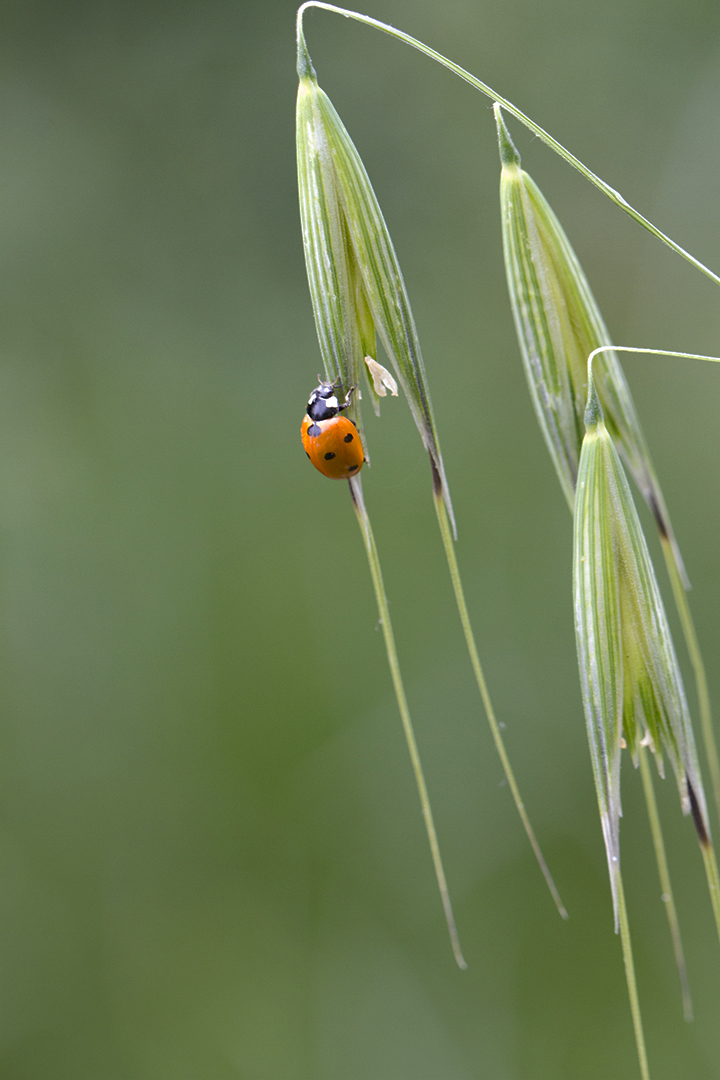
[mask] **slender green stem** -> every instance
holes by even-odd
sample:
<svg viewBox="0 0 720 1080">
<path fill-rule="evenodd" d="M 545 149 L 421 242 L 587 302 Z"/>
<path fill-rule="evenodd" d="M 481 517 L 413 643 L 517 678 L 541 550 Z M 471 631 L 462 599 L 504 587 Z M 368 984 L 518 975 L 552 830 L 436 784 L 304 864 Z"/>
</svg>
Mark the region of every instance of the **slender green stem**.
<svg viewBox="0 0 720 1080">
<path fill-rule="evenodd" d="M 642 1080 L 650 1080 L 649 1070 L 641 1016 L 633 958 L 628 918 L 620 869 L 615 870 L 619 926 L 627 984 L 639 1063 Z"/>
<path fill-rule="evenodd" d="M 666 235 L 630 205 L 623 196 L 595 174 L 548 133 L 509 101 L 497 93 L 489 86 L 455 63 L 411 36 L 371 17 L 318 0 L 310 0 L 300 7 L 297 14 L 298 36 L 302 40 L 302 17 L 307 8 L 314 7 L 330 11 L 358 21 L 382 31 L 406 43 L 444 66 L 497 103 L 517 119 L 645 229 L 688 261 L 709 278 L 720 285 L 720 277 Z"/>
<path fill-rule="evenodd" d="M 442 862 L 426 783 L 402 680 L 377 549 L 358 478 L 352 478 L 349 483 L 352 500 L 365 545 L 379 612 L 390 670 L 419 795 L 437 880 L 453 951 L 458 967 L 466 969 L 467 965 L 462 954 Z"/>
<path fill-rule="evenodd" d="M 720 362 L 720 357 L 707 355 L 675 351 L 612 345 L 605 345 L 597 348 L 590 354 L 588 360 L 589 370 L 591 370 L 591 363 L 593 358 L 597 355 L 604 352 L 625 352 L 639 354 L 660 355 L 669 357 L 693 359 L 715 362 Z"/>
<path fill-rule="evenodd" d="M 560 914 L 566 920 L 568 915 L 548 868 L 531 825 L 512 770 L 492 704 L 481 665 L 468 612 L 456 558 L 451 530 L 441 490 L 435 484 L 434 501 L 459 613 L 473 669 L 496 747 L 517 809 L 543 875 Z"/>
<path fill-rule="evenodd" d="M 713 911 L 719 938 L 720 938 L 720 881 L 716 859 L 712 843 L 703 843 L 701 840 L 701 849 L 703 856 L 708 884 Z"/>
<path fill-rule="evenodd" d="M 703 741 L 705 748 L 718 818 L 720 821 L 720 761 L 714 731 L 709 693 L 704 665 L 685 589 L 669 539 L 661 535 L 661 544 L 669 575 L 672 589 L 695 679 Z M 624 352 L 720 362 L 720 357 L 674 351 L 620 346 L 602 346 L 591 353 L 588 360 L 589 375 L 595 355 L 605 352 Z"/>
<path fill-rule="evenodd" d="M 689 1023 L 693 1018 L 693 1010 L 682 943 L 671 883 L 651 772 L 645 747 L 641 745 L 639 749 L 639 761 L 649 820 L 651 828 L 662 893 L 662 899 L 665 904 L 681 989 L 684 1017 Z"/>
<path fill-rule="evenodd" d="M 720 763 L 714 731 L 708 686 L 703 662 L 689 606 L 687 595 L 682 583 L 668 538 L 661 537 L 662 547 L 666 562 L 673 592 L 695 678 L 699 707 L 701 728 L 717 812 L 720 820 Z"/>
</svg>

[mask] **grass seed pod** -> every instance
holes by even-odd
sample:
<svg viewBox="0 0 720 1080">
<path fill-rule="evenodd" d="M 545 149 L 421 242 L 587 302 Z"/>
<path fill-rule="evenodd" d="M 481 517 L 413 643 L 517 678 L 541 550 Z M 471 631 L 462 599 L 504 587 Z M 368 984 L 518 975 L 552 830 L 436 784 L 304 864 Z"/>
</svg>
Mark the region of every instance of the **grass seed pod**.
<svg viewBox="0 0 720 1080">
<path fill-rule="evenodd" d="M 705 797 L 683 684 L 665 612 L 645 540 L 622 464 L 605 424 L 597 393 L 591 384 L 586 415 L 586 431 L 579 463 L 575 508 L 573 582 L 576 638 L 584 709 L 617 918 L 617 876 L 619 872 L 620 763 L 621 745 L 625 742 L 636 764 L 640 742 L 646 743 L 655 754 L 661 774 L 663 750 L 671 762 L 678 784 L 684 814 L 692 813 L 701 845 L 709 845 L 709 830 Z"/>
<path fill-rule="evenodd" d="M 357 383 L 365 354 L 376 357 L 374 338 L 377 334 L 395 370 L 432 463 L 434 477 L 439 477 L 443 498 L 454 528 L 454 520 L 415 323 L 397 256 L 376 197 L 361 158 L 334 107 L 319 85 L 301 36 L 298 43 L 297 158 L 301 216 L 306 263 L 319 341 L 329 376 L 341 377 L 345 386 Z M 370 382 L 369 386 L 377 412 L 378 398 Z"/>
<path fill-rule="evenodd" d="M 613 344 L 583 271 L 561 225 L 534 181 L 520 166 L 520 159 L 504 124 L 500 107 L 495 106 L 502 169 L 500 190 L 504 254 L 511 304 L 528 382 L 538 419 L 565 495 L 572 511 L 580 454 L 584 433 L 584 415 L 588 390 L 587 364 L 589 354 L 598 347 Z M 655 518 L 662 537 L 667 539 L 682 582 L 688 587 L 687 577 L 624 373 L 614 352 L 605 352 L 595 367 L 596 386 L 607 430 Z"/>
</svg>

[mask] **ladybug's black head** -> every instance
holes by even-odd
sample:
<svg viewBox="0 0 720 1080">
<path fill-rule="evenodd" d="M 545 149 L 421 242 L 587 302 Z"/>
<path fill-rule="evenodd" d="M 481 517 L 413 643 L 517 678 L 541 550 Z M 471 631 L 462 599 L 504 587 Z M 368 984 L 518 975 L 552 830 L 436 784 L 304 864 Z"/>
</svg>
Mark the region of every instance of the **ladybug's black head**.
<svg viewBox="0 0 720 1080">
<path fill-rule="evenodd" d="M 307 413 L 313 421 L 327 420 L 337 415 L 342 407 L 339 403 L 336 394 L 336 383 L 320 381 L 318 387 L 312 391 L 308 404 Z"/>
</svg>

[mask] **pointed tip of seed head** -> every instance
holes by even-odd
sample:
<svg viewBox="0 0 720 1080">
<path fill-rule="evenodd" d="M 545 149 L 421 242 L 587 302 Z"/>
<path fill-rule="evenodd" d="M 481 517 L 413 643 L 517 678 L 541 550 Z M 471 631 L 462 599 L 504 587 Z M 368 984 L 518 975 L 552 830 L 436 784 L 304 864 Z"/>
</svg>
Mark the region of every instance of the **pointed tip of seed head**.
<svg viewBox="0 0 720 1080">
<path fill-rule="evenodd" d="M 316 82 L 316 75 L 305 41 L 302 29 L 298 24 L 297 43 L 297 72 L 299 80 L 308 79 Z"/>
<path fill-rule="evenodd" d="M 600 422 L 603 420 L 603 413 L 597 393 L 594 380 L 590 374 L 588 385 L 588 395 L 584 418 L 585 427 L 587 431 L 595 430 Z"/>
<path fill-rule="evenodd" d="M 519 166 L 521 161 L 520 155 L 513 143 L 503 119 L 501 107 L 497 102 L 493 106 L 496 122 L 498 137 L 500 158 L 503 166 Z"/>
</svg>

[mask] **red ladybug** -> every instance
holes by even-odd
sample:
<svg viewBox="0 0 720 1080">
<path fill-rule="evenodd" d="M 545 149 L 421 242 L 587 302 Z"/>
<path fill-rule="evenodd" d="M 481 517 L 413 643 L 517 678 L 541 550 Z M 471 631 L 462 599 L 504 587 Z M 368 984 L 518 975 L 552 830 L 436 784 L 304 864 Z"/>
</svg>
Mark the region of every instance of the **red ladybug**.
<svg viewBox="0 0 720 1080">
<path fill-rule="evenodd" d="M 365 460 L 361 439 L 353 421 L 339 414 L 351 404 L 351 395 L 356 387 L 351 387 L 343 403 L 339 403 L 335 392 L 337 384 L 322 381 L 311 394 L 301 428 L 303 446 L 312 464 L 325 476 L 334 479 L 348 479 L 359 472 Z"/>
</svg>

